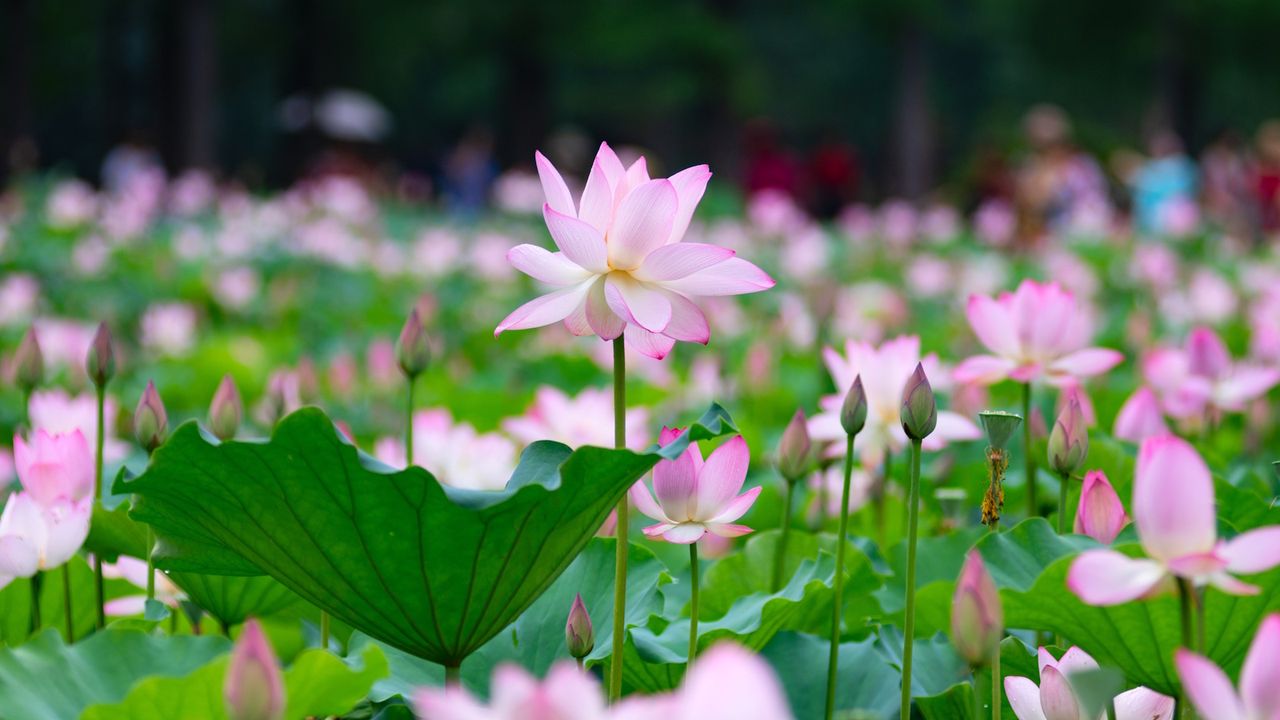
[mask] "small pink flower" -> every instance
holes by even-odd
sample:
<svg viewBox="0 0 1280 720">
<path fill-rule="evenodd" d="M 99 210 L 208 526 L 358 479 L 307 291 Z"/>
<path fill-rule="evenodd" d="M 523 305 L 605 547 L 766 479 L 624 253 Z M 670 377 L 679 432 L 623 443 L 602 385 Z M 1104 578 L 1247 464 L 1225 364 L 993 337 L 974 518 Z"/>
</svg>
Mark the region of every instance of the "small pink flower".
<svg viewBox="0 0 1280 720">
<path fill-rule="evenodd" d="M 443 688 L 424 688 L 417 691 L 412 700 L 417 716 L 431 720 L 523 720 L 527 718 L 545 718 L 549 720 L 603 720 L 610 716 L 600 686 L 594 677 L 568 662 L 562 662 L 553 666 L 544 680 L 540 682 L 521 667 L 510 664 L 500 665 L 493 673 L 489 703 L 487 707 L 461 686 L 447 686 Z"/>
<path fill-rule="evenodd" d="M 752 532 L 751 528 L 734 523 L 751 507 L 761 490 L 759 486 L 739 495 L 748 469 L 750 452 L 742 436 L 736 436 L 718 448 L 704 461 L 697 445 L 692 443 L 676 460 L 661 460 L 653 470 L 653 487 L 657 502 L 641 480 L 631 488 L 630 495 L 638 510 L 659 523 L 643 529 L 648 537 L 661 537 L 669 542 L 683 544 L 694 543 L 708 533 L 725 537 L 736 537 Z M 663 427 L 658 444 L 664 446 L 675 440 L 682 431 Z"/>
<path fill-rule="evenodd" d="M 1228 676 L 1209 659 L 1182 648 L 1177 650 L 1175 660 L 1184 691 L 1197 712 L 1206 720 L 1272 720 L 1280 716 L 1280 692 L 1276 691 L 1280 683 L 1280 614 L 1272 614 L 1265 618 L 1253 640 L 1241 670 L 1239 692 L 1232 685 Z"/>
<path fill-rule="evenodd" d="M 1074 532 L 1087 535 L 1104 544 L 1110 544 L 1128 523 L 1129 519 L 1119 498 L 1103 471 L 1089 471 L 1085 476 L 1074 525 Z"/>
<path fill-rule="evenodd" d="M 1069 648 L 1060 659 L 1056 659 L 1042 646 L 1038 654 L 1040 681 L 1038 686 L 1029 678 L 1018 676 L 1007 676 L 1004 681 L 1005 693 L 1018 720 L 1079 720 L 1084 717 L 1068 679 L 1069 674 L 1085 671 L 1097 670 L 1099 666 L 1088 654 L 1076 647 Z M 1172 720 L 1175 700 L 1144 687 L 1138 687 L 1115 696 L 1114 701 L 1116 720 Z"/>
<path fill-rule="evenodd" d="M 224 684 L 224 698 L 228 717 L 232 720 L 280 720 L 285 714 L 285 691 L 282 673 L 277 658 L 257 620 L 249 619 L 245 623 L 233 649 Z"/>
<path fill-rule="evenodd" d="M 64 498 L 45 506 L 27 493 L 19 492 L 9 497 L 0 516 L 0 589 L 17 577 L 30 577 L 38 571 L 56 568 L 67 562 L 82 546 L 88 534 L 92 505 L 90 498 L 73 501 Z"/>
<path fill-rule="evenodd" d="M 1183 348 L 1159 348 L 1145 356 L 1142 366 L 1144 378 L 1160 397 L 1163 408 L 1170 416 L 1181 419 L 1202 417 L 1208 410 L 1242 412 L 1250 401 L 1263 396 L 1280 381 L 1280 369 L 1235 362 L 1220 337 L 1212 329 L 1200 327 L 1191 331 Z"/>
<path fill-rule="evenodd" d="M 769 289 L 775 282 L 758 267 L 735 256 L 734 250 L 707 244 L 681 242 L 711 174 L 705 165 L 691 167 L 667 179 L 650 179 L 643 157 L 626 169 L 606 143 L 601 145 L 580 200 L 576 206 L 561 175 L 540 152 L 535 157 L 547 201 L 543 208 L 544 219 L 559 251 L 554 253 L 529 243 L 512 248 L 507 259 L 519 270 L 557 289 L 517 308 L 495 328 L 495 336 L 506 330 L 534 328 L 562 321 L 574 335 L 596 335 L 607 341 L 625 334 L 627 344 L 656 359 L 668 354 L 676 340 L 707 344 L 711 333 L 705 316 L 689 297 L 743 294 Z"/>
<path fill-rule="evenodd" d="M 957 381 L 994 383 L 1007 378 L 1020 382 L 1029 382 L 1042 379 L 1057 384 L 1068 378 L 1090 377 L 1108 371 L 1124 359 L 1118 351 L 1097 347 L 1086 347 L 1093 334 L 1085 309 L 1080 307 L 1073 294 L 1054 283 L 1044 284 L 1025 279 L 1014 293 L 1003 293 L 997 298 L 980 295 L 971 295 L 967 307 L 968 320 L 977 337 L 992 354 L 970 357 L 955 369 Z"/>
<path fill-rule="evenodd" d="M 554 440 L 575 448 L 589 445 L 603 447 L 613 447 L 613 400 L 610 391 L 598 388 L 587 388 L 572 397 L 552 386 L 542 386 L 536 391 L 534 403 L 523 416 L 510 418 L 503 422 L 503 429 L 526 446 L 538 440 Z M 648 411 L 643 408 L 629 408 L 626 412 L 626 434 L 629 448 L 641 451 L 648 443 Z"/>
<path fill-rule="evenodd" d="M 68 433 L 51 434 L 43 430 L 36 430 L 30 445 L 19 435 L 14 436 L 14 460 L 16 470 L 25 492 L 35 501 L 48 507 L 62 500 L 78 501 L 92 496 L 94 488 L 94 461 L 84 436 L 78 429 Z"/>
<path fill-rule="evenodd" d="M 1197 452 L 1185 440 L 1172 436 L 1149 438 L 1142 443 L 1137 461 L 1133 492 L 1134 519 L 1142 546 L 1151 559 L 1135 559 L 1110 549 L 1089 550 L 1075 559 L 1068 574 L 1067 586 L 1086 603 L 1103 606 L 1120 604 L 1160 592 L 1173 577 L 1185 578 L 1198 586 L 1210 584 L 1225 592 L 1240 595 L 1256 594 L 1260 589 L 1236 579 L 1234 573 L 1249 574 L 1262 572 L 1280 564 L 1280 526 L 1261 527 L 1224 542 L 1217 537 L 1213 482 L 1208 468 Z"/>
<path fill-rule="evenodd" d="M 1150 388 L 1140 387 L 1125 401 L 1116 417 L 1113 432 L 1115 437 L 1137 443 L 1151 437 L 1167 434 L 1169 429 L 1161 410 L 1159 401 Z"/>
</svg>

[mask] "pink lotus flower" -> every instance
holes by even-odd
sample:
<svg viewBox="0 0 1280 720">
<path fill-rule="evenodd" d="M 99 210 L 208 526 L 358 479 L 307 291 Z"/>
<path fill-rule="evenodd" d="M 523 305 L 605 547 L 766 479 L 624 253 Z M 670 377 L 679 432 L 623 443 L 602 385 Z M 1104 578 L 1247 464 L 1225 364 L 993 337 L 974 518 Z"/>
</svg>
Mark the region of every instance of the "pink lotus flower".
<svg viewBox="0 0 1280 720">
<path fill-rule="evenodd" d="M 907 437 L 902 428 L 900 415 L 903 391 L 917 364 L 922 363 L 929 378 L 945 378 L 934 355 L 920 356 L 920 339 L 915 336 L 901 336 L 880 344 L 878 348 L 868 343 L 848 341 L 844 355 L 831 348 L 824 348 L 824 359 L 838 392 L 820 399 L 822 411 L 810 420 L 809 432 L 815 442 L 843 441 L 846 436 L 839 420 L 841 405 L 855 378 L 861 376 L 866 393 L 868 408 L 866 424 L 855 440 L 855 448 L 867 468 L 879 468 L 888 452 L 900 452 L 906 447 Z M 949 441 L 979 439 L 982 433 L 973 422 L 955 413 L 939 410 L 935 431 L 924 439 L 923 447 L 928 450 L 940 450 Z"/>
<path fill-rule="evenodd" d="M 750 509 L 762 489 L 756 486 L 739 496 L 748 469 L 750 452 L 742 436 L 736 436 L 718 448 L 704 461 L 696 444 L 692 443 L 676 460 L 661 460 L 653 470 L 653 487 L 657 497 L 656 503 L 643 481 L 638 482 L 629 490 L 632 500 L 639 511 L 659 523 L 643 529 L 646 536 L 653 537 L 660 536 L 669 542 L 683 544 L 694 543 L 708 533 L 725 537 L 736 537 L 752 532 L 751 528 L 733 523 Z M 665 446 L 677 438 L 682 430 L 663 427 L 658 444 Z"/>
<path fill-rule="evenodd" d="M 597 388 L 586 388 L 573 397 L 554 387 L 542 386 L 536 391 L 534 404 L 523 416 L 510 418 L 503 422 L 503 429 L 526 445 L 539 440 L 555 440 L 575 448 L 585 446 L 612 447 L 614 443 L 613 432 L 613 400 L 609 391 Z M 643 408 L 631 408 L 626 410 L 626 435 L 629 447 L 634 450 L 643 449 L 648 443 L 648 411 Z"/>
<path fill-rule="evenodd" d="M 1241 670 L 1239 692 L 1232 685 L 1228 676 L 1209 659 L 1182 648 L 1177 650 L 1175 660 L 1184 691 L 1200 716 L 1207 720 L 1274 720 L 1280 717 L 1280 692 L 1276 692 L 1280 679 L 1280 614 L 1272 614 L 1265 618 L 1253 640 Z"/>
<path fill-rule="evenodd" d="M 1225 542 L 1217 538 L 1213 482 L 1208 467 L 1191 445 L 1173 435 L 1146 439 L 1139 450 L 1133 489 L 1133 509 L 1139 540 L 1150 559 L 1135 559 L 1110 549 L 1089 550 L 1075 559 L 1068 574 L 1067 586 L 1086 603 L 1103 606 L 1120 604 L 1157 593 L 1169 584 L 1171 576 L 1186 579 L 1198 586 L 1207 584 L 1236 595 L 1257 594 L 1258 588 L 1238 580 L 1232 573 L 1256 574 L 1280 564 L 1280 525 L 1251 530 Z"/>
<path fill-rule="evenodd" d="M 1116 417 L 1112 433 L 1117 438 L 1139 443 L 1150 437 L 1168 434 L 1169 429 L 1161 410 L 1159 401 L 1154 392 L 1146 387 L 1140 387 L 1125 401 Z"/>
<path fill-rule="evenodd" d="M 1044 284 L 1025 279 L 1014 293 L 1003 293 L 997 298 L 980 295 L 970 296 L 967 307 L 969 323 L 982 344 L 994 354 L 970 357 L 955 369 L 957 381 L 994 383 L 1007 378 L 1020 382 L 1030 382 L 1043 379 L 1056 384 L 1067 378 L 1084 378 L 1104 373 L 1122 361 L 1124 357 L 1117 351 L 1096 347 L 1086 347 L 1092 335 L 1089 319 L 1072 294 L 1055 283 Z"/>
<path fill-rule="evenodd" d="M 54 434 L 79 431 L 91 449 L 95 447 L 97 436 L 96 399 L 90 392 L 71 397 L 60 389 L 33 392 L 27 405 L 32 428 Z M 104 420 L 106 431 L 104 442 L 104 460 L 109 463 L 122 461 L 129 453 L 129 444 L 115 438 L 113 434 L 113 424 L 116 413 L 115 401 L 110 397 L 106 397 L 104 405 Z"/>
<path fill-rule="evenodd" d="M 30 445 L 19 435 L 14 436 L 14 463 L 24 490 L 32 499 L 44 506 L 50 506 L 62 500 L 77 501 L 93 496 L 94 487 L 94 461 L 84 436 L 78 429 L 68 433 L 51 434 L 43 430 L 37 430 Z"/>
<path fill-rule="evenodd" d="M 233 649 L 224 684 L 224 698 L 228 717 L 232 720 L 280 720 L 285 714 L 285 691 L 283 677 L 276 655 L 256 619 L 249 619 L 245 623 Z"/>
<path fill-rule="evenodd" d="M 654 712 L 649 716 L 654 720 L 788 720 L 793 717 L 778 679 L 766 662 L 742 647 L 729 642 L 720 642 L 701 654 L 684 679 L 671 712 Z"/>
<path fill-rule="evenodd" d="M 517 463 L 516 446 L 508 438 L 496 433 L 479 433 L 470 423 L 454 421 L 447 409 L 419 410 L 414 416 L 414 464 L 428 470 L 442 483 L 455 487 L 477 490 L 503 490 Z M 397 468 L 404 468 L 406 457 L 403 442 L 398 438 L 382 438 L 376 443 L 374 455 L 382 462 Z"/>
<path fill-rule="evenodd" d="M 1017 718 L 1021 720 L 1080 720 L 1084 717 L 1067 676 L 1073 673 L 1095 670 L 1099 667 L 1095 660 L 1079 648 L 1069 648 L 1058 661 L 1042 646 L 1038 654 L 1040 681 L 1039 687 L 1027 677 L 1011 676 L 1004 678 L 1005 692 Z M 1175 704 L 1174 699 L 1143 687 L 1138 687 L 1115 696 L 1114 701 L 1116 720 L 1172 720 Z"/>
<path fill-rule="evenodd" d="M 123 579 L 137 587 L 146 589 L 148 570 L 146 561 L 121 555 L 116 563 L 103 563 L 103 577 L 109 579 Z M 146 602 L 146 594 L 117 597 L 105 603 L 104 611 L 107 616 L 117 617 L 141 615 L 145 612 Z M 154 575 L 155 591 L 155 599 L 174 609 L 178 608 L 184 595 L 165 573 L 157 571 Z"/>
<path fill-rule="evenodd" d="M 1263 396 L 1280 381 L 1280 370 L 1234 361 L 1220 337 L 1212 329 L 1201 327 L 1190 332 L 1184 348 L 1160 348 L 1148 354 L 1144 360 L 1142 369 L 1145 380 L 1156 392 L 1166 413 L 1178 419 L 1201 418 L 1209 411 L 1242 412 L 1249 401 Z"/>
<path fill-rule="evenodd" d="M 1086 473 L 1084 480 L 1074 525 L 1074 533 L 1087 535 L 1104 544 L 1110 544 L 1128 523 L 1129 519 L 1119 498 L 1103 471 L 1094 470 Z"/>
<path fill-rule="evenodd" d="M 706 165 L 694 166 L 666 179 L 650 179 L 643 157 L 626 169 L 606 143 L 601 145 L 577 207 L 557 169 L 540 153 L 535 156 L 547 201 L 542 210 L 547 227 L 560 252 L 553 253 L 533 244 L 518 245 L 508 253 L 508 260 L 519 270 L 557 289 L 520 306 L 496 327 L 495 336 L 509 329 L 536 328 L 560 321 L 575 335 L 596 335 L 607 341 L 625 334 L 626 342 L 650 357 L 663 358 L 677 340 L 706 343 L 711 335 L 705 316 L 689 297 L 756 293 L 774 286 L 774 280 L 754 265 L 735 256 L 734 250 L 706 244 L 680 242 L 711 175 Z"/>
<path fill-rule="evenodd" d="M 498 667 L 492 677 L 490 699 L 487 707 L 460 686 L 419 689 L 413 697 L 414 712 L 425 720 L 523 720 L 536 718 L 540 720 L 604 720 L 609 714 L 600 686 L 594 677 L 584 672 L 571 663 L 561 662 L 552 667 L 544 681 L 540 682 L 519 666 L 507 663 Z"/>
<path fill-rule="evenodd" d="M 17 577 L 30 577 L 38 571 L 56 568 L 67 562 L 82 546 L 88 534 L 92 505 L 90 498 L 74 501 L 62 499 L 45 506 L 26 492 L 19 492 L 9 497 L 0 516 L 0 589 Z"/>
</svg>

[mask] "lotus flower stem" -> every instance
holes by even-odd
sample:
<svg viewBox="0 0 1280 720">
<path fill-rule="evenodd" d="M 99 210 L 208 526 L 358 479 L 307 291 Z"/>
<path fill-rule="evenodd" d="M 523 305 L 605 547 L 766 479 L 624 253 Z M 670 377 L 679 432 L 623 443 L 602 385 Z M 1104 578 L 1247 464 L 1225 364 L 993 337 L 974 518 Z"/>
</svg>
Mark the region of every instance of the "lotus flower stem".
<svg viewBox="0 0 1280 720">
<path fill-rule="evenodd" d="M 327 611 L 321 610 L 320 619 L 320 644 L 321 648 L 326 650 L 329 648 L 330 630 L 330 618 Z"/>
<path fill-rule="evenodd" d="M 147 601 L 153 601 L 155 598 L 155 572 L 153 554 L 153 549 L 155 540 L 153 529 L 148 524 L 146 533 L 147 555 L 147 574 L 146 595 Z"/>
<path fill-rule="evenodd" d="M 687 664 L 686 673 L 692 668 L 696 654 L 697 646 L 699 610 L 699 564 L 697 546 L 697 542 L 689 543 L 689 551 L 691 582 L 690 588 L 691 592 L 691 613 Z"/>
<path fill-rule="evenodd" d="M 409 376 L 407 379 L 406 404 L 405 447 L 406 467 L 411 467 L 414 463 L 414 441 L 413 418 L 415 402 L 415 377 Z"/>
<path fill-rule="evenodd" d="M 445 685 L 451 687 L 461 687 L 460 663 L 456 664 L 445 664 Z"/>
<path fill-rule="evenodd" d="M 908 539 L 903 661 L 900 720 L 909 720 L 911 713 L 911 689 L 916 582 L 916 559 L 921 456 L 922 451 L 920 438 L 911 438 L 911 449 L 910 483 L 908 501 Z"/>
<path fill-rule="evenodd" d="M 1071 526 L 1068 520 L 1068 496 L 1070 477 L 1069 473 L 1060 473 L 1060 485 L 1058 509 L 1058 518 L 1057 529 L 1059 534 L 1066 534 Z"/>
<path fill-rule="evenodd" d="M 1023 386 L 1022 399 L 1025 472 L 1028 510 L 1028 518 L 1038 516 L 1038 506 L 1036 494 L 1036 472 L 1032 447 L 1032 420 L 1031 413 L 1032 387 L 1030 382 L 1025 382 Z"/>
<path fill-rule="evenodd" d="M 971 685 L 973 698 L 973 719 L 978 720 L 984 716 L 983 707 L 978 688 L 978 677 L 976 672 L 973 672 L 972 681 Z"/>
<path fill-rule="evenodd" d="M 66 637 L 68 645 L 75 642 L 74 624 L 70 568 L 70 563 L 64 563 L 62 567 L 63 601 L 63 607 L 65 619 Z"/>
<path fill-rule="evenodd" d="M 782 588 L 786 562 L 786 556 L 793 509 L 794 484 L 788 481 L 784 481 L 784 500 L 781 533 L 775 550 L 775 561 L 771 585 L 771 591 L 776 593 Z"/>
<path fill-rule="evenodd" d="M 43 577 L 43 571 L 37 571 L 31 578 L 30 582 L 31 598 L 31 635 L 35 635 L 39 631 L 42 626 L 42 621 L 40 607 L 41 588 Z"/>
<path fill-rule="evenodd" d="M 105 412 L 105 382 L 96 384 L 96 426 L 97 430 L 95 454 L 95 469 L 94 504 L 100 502 L 102 497 L 103 469 L 105 430 L 104 416 Z M 101 555 L 95 552 L 94 557 L 95 589 L 95 595 L 97 607 L 96 626 L 99 630 L 105 628 L 105 603 L 104 580 Z"/>
<path fill-rule="evenodd" d="M 1196 627 L 1196 652 L 1202 655 L 1206 653 L 1205 631 L 1205 612 L 1206 588 L 1201 588 L 1196 590 L 1194 595 L 1195 603 Z"/>
<path fill-rule="evenodd" d="M 617 505 L 614 604 L 612 636 L 612 660 L 610 664 L 609 697 L 613 701 L 621 698 L 622 674 L 622 662 L 625 639 L 625 618 L 629 520 L 629 510 L 627 494 L 623 494 Z M 623 450 L 626 446 L 626 422 L 625 351 L 624 338 L 620 336 L 613 339 L 615 447 Z"/>
<path fill-rule="evenodd" d="M 991 717 L 995 720 L 1000 720 L 1002 712 L 1002 692 L 1001 661 L 999 647 L 993 655 L 991 661 L 992 683 L 992 706 Z"/>
<path fill-rule="evenodd" d="M 848 509 L 853 461 L 854 434 L 848 434 L 843 472 L 843 480 L 836 551 L 836 565 L 834 577 L 832 624 L 829 649 L 825 718 L 829 720 L 833 717 L 835 706 L 835 688 L 838 669 L 838 652 L 842 603 L 843 582 L 848 526 Z"/>
</svg>

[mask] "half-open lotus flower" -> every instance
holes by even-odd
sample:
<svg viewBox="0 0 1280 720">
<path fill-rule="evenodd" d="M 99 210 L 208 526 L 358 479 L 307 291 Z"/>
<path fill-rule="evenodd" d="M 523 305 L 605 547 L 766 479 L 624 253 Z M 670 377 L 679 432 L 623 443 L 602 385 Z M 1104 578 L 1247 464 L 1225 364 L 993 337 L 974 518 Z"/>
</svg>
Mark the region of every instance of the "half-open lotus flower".
<svg viewBox="0 0 1280 720">
<path fill-rule="evenodd" d="M 1183 348 L 1157 348 L 1144 358 L 1142 369 L 1145 380 L 1156 392 L 1166 413 L 1175 418 L 1194 418 L 1202 416 L 1208 410 L 1238 412 L 1243 410 L 1249 401 L 1264 395 L 1280 381 L 1280 369 L 1235 362 L 1220 337 L 1212 329 L 1201 327 L 1191 331 Z"/>
<path fill-rule="evenodd" d="M 1074 523 L 1074 532 L 1087 535 L 1104 544 L 1111 544 L 1130 520 L 1117 494 L 1104 473 L 1098 469 L 1085 474 L 1079 503 Z"/>
<path fill-rule="evenodd" d="M 540 152 L 534 156 L 545 195 L 544 218 L 559 253 L 529 244 L 518 245 L 508 253 L 508 260 L 520 271 L 556 289 L 517 308 L 497 326 L 495 332 L 538 327 L 561 321 L 575 335 L 596 335 L 607 341 L 625 334 L 626 342 L 650 357 L 664 358 L 677 340 L 707 344 L 710 336 L 708 321 L 690 297 L 730 295 L 758 292 L 773 287 L 774 279 L 730 249 L 706 244 L 681 242 L 711 174 L 705 164 L 689 168 L 666 179 L 650 179 L 644 157 L 626 169 L 607 144 L 601 144 L 580 199 L 576 204 L 562 176 Z"/>
<path fill-rule="evenodd" d="M 584 446 L 612 447 L 614 442 L 613 431 L 613 399 L 610 391 L 599 388 L 586 388 L 572 397 L 556 387 L 544 385 L 537 389 L 533 405 L 521 416 L 509 418 L 503 422 L 503 429 L 518 440 L 527 445 L 539 440 L 554 440 L 576 448 Z M 648 411 L 644 408 L 627 408 L 625 417 L 628 448 L 639 451 L 649 444 Z"/>
<path fill-rule="evenodd" d="M 60 501 L 78 501 L 92 496 L 94 487 L 94 462 L 84 435 L 78 429 L 67 433 L 52 434 L 43 430 L 37 430 L 29 444 L 19 435 L 14 436 L 14 460 L 15 468 L 24 490 L 32 499 L 43 505 L 50 506 Z"/>
<path fill-rule="evenodd" d="M 0 518 L 0 589 L 17 577 L 30 577 L 39 571 L 56 568 L 67 562 L 81 547 L 88 535 L 92 503 L 88 497 L 73 501 L 65 498 L 45 505 L 26 492 L 19 492 L 9 497 Z"/>
<path fill-rule="evenodd" d="M 960 382 L 994 383 L 1008 378 L 1020 382 L 1044 380 L 1054 384 L 1104 373 L 1122 361 L 1124 356 L 1115 350 L 1087 346 L 1092 338 L 1092 328 L 1087 312 L 1077 302 L 1073 294 L 1054 283 L 1042 284 L 1030 279 L 1023 281 L 1014 293 L 1005 292 L 995 298 L 979 295 L 970 296 L 966 310 L 970 325 L 980 341 L 992 354 L 970 357 L 955 368 L 955 379 Z"/>
<path fill-rule="evenodd" d="M 1080 720 L 1085 717 L 1069 682 L 1068 675 L 1084 671 L 1098 670 L 1099 665 L 1088 654 L 1076 647 L 1069 648 L 1060 659 L 1056 659 L 1042 646 L 1038 654 L 1040 682 L 1038 686 L 1029 678 L 1017 676 L 1005 677 L 1004 688 L 1012 709 L 1019 720 Z M 1172 720 L 1175 703 L 1173 699 L 1143 687 L 1137 687 L 1114 697 L 1115 720 Z"/>
<path fill-rule="evenodd" d="M 725 537 L 737 537 L 751 532 L 751 528 L 735 523 L 752 505 L 762 489 L 758 486 L 739 495 L 749 466 L 749 450 L 742 436 L 736 436 L 718 448 L 704 461 L 697 445 L 693 443 L 675 460 L 661 460 L 653 470 L 653 487 L 657 502 L 641 480 L 631 488 L 630 496 L 639 511 L 658 522 L 644 529 L 646 536 L 660 537 L 672 543 L 689 544 L 697 541 L 708 533 Z M 664 427 L 658 441 L 663 447 L 673 441 L 683 431 Z"/>
<path fill-rule="evenodd" d="M 1203 720 L 1273 720 L 1280 717 L 1280 614 L 1271 614 L 1263 621 L 1251 645 L 1241 670 L 1238 693 L 1226 674 L 1209 659 L 1182 648 L 1177 650 L 1175 658 L 1177 669 L 1185 693 Z"/>
<path fill-rule="evenodd" d="M 1161 591 L 1173 577 L 1185 578 L 1197 586 L 1210 585 L 1234 595 L 1256 594 L 1259 589 L 1236 578 L 1235 574 L 1255 574 L 1280 564 L 1280 525 L 1251 530 L 1226 541 L 1217 538 L 1213 482 L 1207 465 L 1190 444 L 1172 435 L 1147 439 L 1142 443 L 1136 466 L 1132 506 L 1139 539 L 1149 558 L 1132 558 L 1111 549 L 1089 550 L 1074 560 L 1068 575 L 1067 586 L 1086 603 L 1103 606 L 1121 604 Z"/>
</svg>

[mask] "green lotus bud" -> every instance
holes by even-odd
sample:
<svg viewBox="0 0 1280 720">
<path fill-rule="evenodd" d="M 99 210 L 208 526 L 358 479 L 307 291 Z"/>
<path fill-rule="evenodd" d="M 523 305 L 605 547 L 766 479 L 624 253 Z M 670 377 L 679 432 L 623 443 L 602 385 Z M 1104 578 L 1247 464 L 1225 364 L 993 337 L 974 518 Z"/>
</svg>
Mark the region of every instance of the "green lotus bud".
<svg viewBox="0 0 1280 720">
<path fill-rule="evenodd" d="M 1088 434 L 1083 411 L 1078 399 L 1071 397 L 1062 413 L 1056 420 L 1048 441 L 1048 456 L 1050 466 L 1061 475 L 1067 476 L 1076 472 L 1084 463 L 1088 449 Z"/>
<path fill-rule="evenodd" d="M 235 436 L 242 419 L 243 411 L 243 404 L 236 385 L 230 374 L 224 376 L 214 395 L 209 409 L 208 424 L 212 433 L 221 440 L 229 440 Z"/>
<path fill-rule="evenodd" d="M 855 435 L 861 431 L 865 425 L 868 409 L 865 391 L 859 374 L 855 379 L 845 397 L 841 407 L 840 420 L 842 427 L 847 435 Z"/>
<path fill-rule="evenodd" d="M 86 373 L 97 388 L 102 389 L 115 374 L 116 366 L 116 361 L 112 345 L 112 338 L 108 327 L 104 321 L 98 327 L 90 346 L 86 360 Z"/>
<path fill-rule="evenodd" d="M 34 328 L 29 328 L 17 349 L 13 358 L 15 370 L 15 382 L 25 393 L 29 393 L 43 381 L 44 365 L 42 352 Z"/>
<path fill-rule="evenodd" d="M 140 445 L 150 453 L 163 443 L 167 432 L 167 413 L 153 381 L 149 381 L 141 397 L 134 414 L 133 422 L 135 437 Z"/>
<path fill-rule="evenodd" d="M 902 426 L 908 437 L 914 439 L 923 439 L 932 433 L 936 427 L 937 421 L 936 401 L 930 384 L 921 364 L 917 362 L 917 366 L 907 383 L 902 394 L 901 420 Z"/>
<path fill-rule="evenodd" d="M 1005 450 L 1008 443 L 1020 426 L 1023 418 L 1017 414 L 1001 411 L 985 411 L 978 414 L 979 418 L 988 439 L 988 443 L 991 448 L 998 450 Z"/>
<path fill-rule="evenodd" d="M 413 379 L 426 370 L 429 364 L 431 353 L 427 335 L 422 324 L 418 311 L 415 307 L 411 312 L 403 327 L 396 344 L 396 356 L 399 367 L 408 378 Z"/>
<path fill-rule="evenodd" d="M 788 482 L 793 483 L 802 478 L 808 471 L 810 462 L 811 441 L 807 427 L 807 421 L 802 411 L 798 409 L 784 431 L 778 447 L 778 470 Z"/>
<path fill-rule="evenodd" d="M 583 602 L 580 594 L 577 594 L 573 602 L 567 620 L 565 630 L 567 647 L 571 656 L 577 659 L 585 658 L 594 649 L 594 634 L 592 622 Z"/>
</svg>

